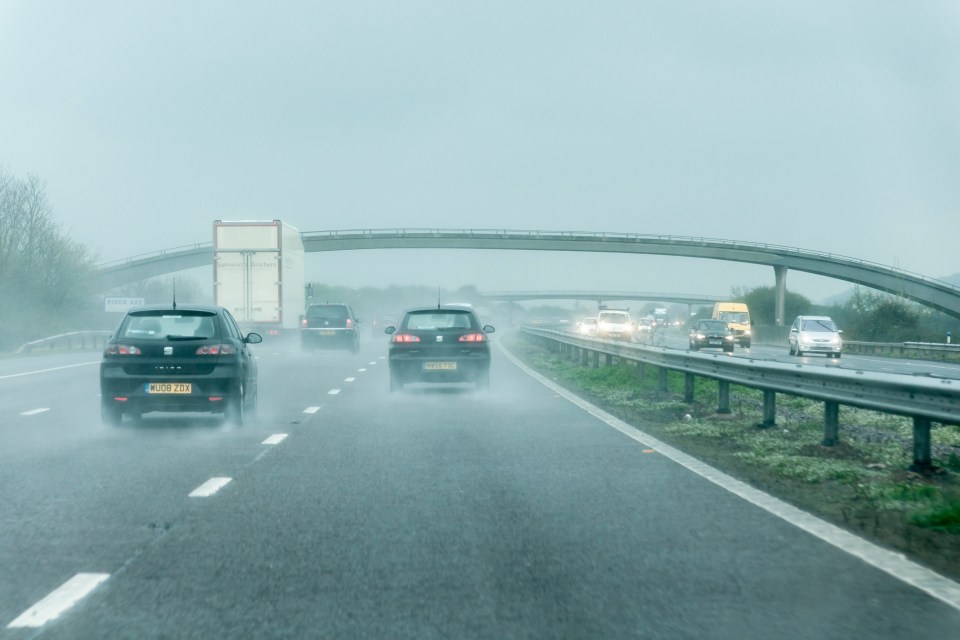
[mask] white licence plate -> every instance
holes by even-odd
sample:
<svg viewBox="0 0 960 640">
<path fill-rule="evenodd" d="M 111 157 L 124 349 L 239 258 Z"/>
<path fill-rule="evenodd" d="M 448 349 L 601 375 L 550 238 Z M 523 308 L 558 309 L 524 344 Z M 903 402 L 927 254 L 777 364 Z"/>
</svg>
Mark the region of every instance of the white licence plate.
<svg viewBox="0 0 960 640">
<path fill-rule="evenodd" d="M 192 383 L 146 383 L 145 388 L 145 392 L 148 394 L 192 394 Z"/>
<path fill-rule="evenodd" d="M 320 329 L 319 331 L 319 335 L 326 336 L 331 336 L 336 335 L 336 331 L 333 329 Z"/>
<path fill-rule="evenodd" d="M 457 370 L 457 362 L 427 362 L 423 364 L 425 370 Z"/>
</svg>

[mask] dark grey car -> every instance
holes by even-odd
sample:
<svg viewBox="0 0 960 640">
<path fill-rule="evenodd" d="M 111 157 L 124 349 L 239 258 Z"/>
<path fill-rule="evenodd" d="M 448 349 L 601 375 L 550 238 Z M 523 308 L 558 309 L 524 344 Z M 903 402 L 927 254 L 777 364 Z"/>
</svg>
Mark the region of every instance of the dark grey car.
<svg viewBox="0 0 960 640">
<path fill-rule="evenodd" d="M 221 307 L 193 305 L 139 307 L 129 310 L 106 345 L 100 365 L 101 417 L 106 424 L 119 424 L 125 414 L 137 418 L 146 412 L 221 412 L 234 422 L 241 423 L 256 411 L 258 392 L 256 362 L 248 345 L 261 342 L 261 335 L 254 333 L 243 335 L 229 312 Z"/>
</svg>

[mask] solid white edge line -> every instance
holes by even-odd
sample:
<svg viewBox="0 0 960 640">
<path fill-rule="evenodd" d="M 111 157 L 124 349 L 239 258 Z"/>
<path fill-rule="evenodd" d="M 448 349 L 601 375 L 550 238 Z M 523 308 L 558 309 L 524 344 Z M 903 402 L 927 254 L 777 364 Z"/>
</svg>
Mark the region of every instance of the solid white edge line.
<svg viewBox="0 0 960 640">
<path fill-rule="evenodd" d="M 336 388 L 335 388 L 328 391 L 328 395 L 336 395 L 340 393 L 340 389 Z"/>
<path fill-rule="evenodd" d="M 0 380 L 4 379 L 20 377 L 42 373 L 47 372 L 56 371 L 95 364 L 99 364 L 99 360 L 94 362 L 88 362 L 45 369 L 13 374 L 9 374 L 0 376 Z"/>
<path fill-rule="evenodd" d="M 275 445 L 280 443 L 288 437 L 288 434 L 284 433 L 274 434 L 264 440 L 261 444 L 266 445 Z"/>
<path fill-rule="evenodd" d="M 232 481 L 232 479 L 228 477 L 213 477 L 192 491 L 188 497 L 209 497 L 217 493 L 222 488 Z"/>
<path fill-rule="evenodd" d="M 8 624 L 6 628 L 39 627 L 55 619 L 69 609 L 109 578 L 110 574 L 102 573 L 78 573 Z"/>
<path fill-rule="evenodd" d="M 526 366 L 503 345 L 498 343 L 501 352 L 520 369 L 559 395 L 628 437 L 652 449 L 709 481 L 841 550 L 955 608 L 960 610 L 960 584 L 907 559 L 905 555 L 887 550 L 744 483 L 662 442 L 639 429 L 628 424 L 586 401 Z"/>
<path fill-rule="evenodd" d="M 20 413 L 21 416 L 30 416 L 49 411 L 51 410 L 48 408 L 40 408 L 32 410 L 26 411 Z"/>
<path fill-rule="evenodd" d="M 306 408 L 303 412 L 303 413 L 308 414 L 313 414 L 317 412 L 321 407 L 319 406 L 313 406 Z"/>
</svg>

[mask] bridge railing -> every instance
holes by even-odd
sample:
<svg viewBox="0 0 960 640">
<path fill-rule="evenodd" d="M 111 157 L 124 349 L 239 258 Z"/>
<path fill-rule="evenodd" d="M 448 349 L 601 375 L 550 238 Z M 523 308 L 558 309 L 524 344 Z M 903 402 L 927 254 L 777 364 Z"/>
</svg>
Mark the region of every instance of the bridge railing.
<svg viewBox="0 0 960 640">
<path fill-rule="evenodd" d="M 802 257 L 820 258 L 883 270 L 904 275 L 953 290 L 960 294 L 960 287 L 941 280 L 893 266 L 843 255 L 776 244 L 724 239 L 719 238 L 614 232 L 523 230 L 485 229 L 411 228 L 394 228 L 390 229 L 366 229 L 300 232 L 302 238 L 374 237 L 447 236 L 510 238 L 574 239 L 579 238 L 621 240 L 648 241 L 728 248 L 741 248 L 770 250 L 780 253 L 788 253 Z"/>
</svg>

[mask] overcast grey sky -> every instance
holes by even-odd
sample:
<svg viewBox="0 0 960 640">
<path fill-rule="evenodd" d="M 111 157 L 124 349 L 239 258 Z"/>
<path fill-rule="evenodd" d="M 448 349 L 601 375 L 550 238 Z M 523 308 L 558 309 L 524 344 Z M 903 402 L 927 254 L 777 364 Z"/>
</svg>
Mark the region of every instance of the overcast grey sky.
<svg viewBox="0 0 960 640">
<path fill-rule="evenodd" d="M 960 2 L 773 2 L 766 1 L 484 2 L 58 2 L 0 0 L 0 165 L 15 175 L 44 178 L 56 215 L 73 235 L 104 260 L 210 240 L 212 219 L 283 219 L 303 231 L 395 227 L 497 228 L 631 232 L 724 238 L 789 245 L 858 257 L 936 277 L 960 272 Z M 773 269 L 677 258 L 510 253 L 381 251 L 309 257 L 310 276 L 345 286 L 416 283 L 501 289 L 587 288 L 725 294 L 735 285 L 772 285 Z M 842 283 L 791 272 L 787 286 L 816 299 L 848 288 Z"/>
</svg>

